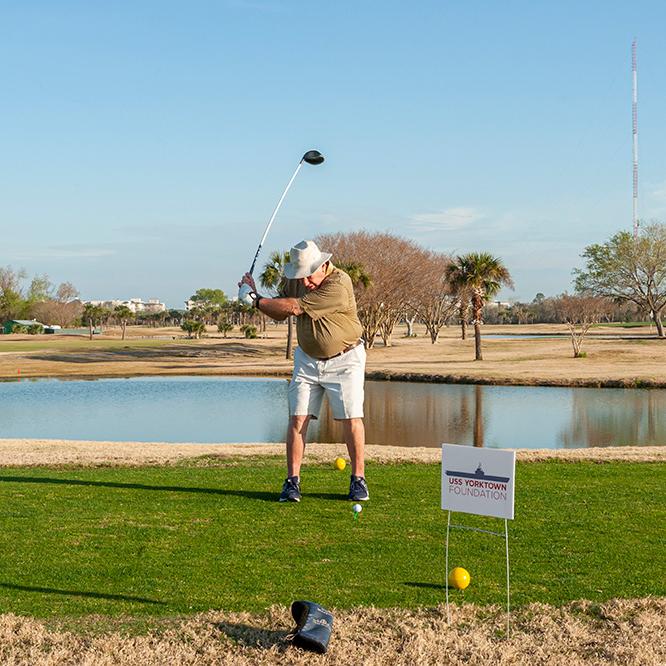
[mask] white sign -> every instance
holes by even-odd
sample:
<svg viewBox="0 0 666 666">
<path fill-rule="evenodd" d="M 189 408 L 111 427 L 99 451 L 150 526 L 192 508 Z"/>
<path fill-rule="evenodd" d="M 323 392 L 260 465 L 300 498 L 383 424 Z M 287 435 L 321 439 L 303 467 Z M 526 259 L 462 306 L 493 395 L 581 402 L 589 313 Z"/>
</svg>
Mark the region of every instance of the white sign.
<svg viewBox="0 0 666 666">
<path fill-rule="evenodd" d="M 459 445 L 442 444 L 442 478 L 441 509 L 446 510 L 510 519 L 514 518 L 515 451 L 498 450 Z"/>
</svg>

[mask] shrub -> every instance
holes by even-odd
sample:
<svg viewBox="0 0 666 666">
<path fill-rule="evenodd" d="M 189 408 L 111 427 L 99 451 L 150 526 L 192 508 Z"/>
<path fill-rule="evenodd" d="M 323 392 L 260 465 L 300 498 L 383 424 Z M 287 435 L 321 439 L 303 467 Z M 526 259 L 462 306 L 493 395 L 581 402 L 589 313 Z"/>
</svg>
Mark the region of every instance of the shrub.
<svg viewBox="0 0 666 666">
<path fill-rule="evenodd" d="M 240 330 L 244 335 L 246 339 L 252 339 L 257 338 L 257 327 L 251 324 L 247 324 L 240 327 Z"/>
<path fill-rule="evenodd" d="M 230 321 L 222 320 L 224 321 L 219 321 L 217 327 L 219 332 L 223 333 L 225 338 L 227 337 L 227 333 L 233 330 L 233 325 Z"/>
<path fill-rule="evenodd" d="M 193 320 L 185 320 L 181 325 L 181 329 L 188 333 L 189 337 L 193 337 L 197 339 L 204 335 L 206 330 L 204 323 L 199 321 Z"/>
</svg>

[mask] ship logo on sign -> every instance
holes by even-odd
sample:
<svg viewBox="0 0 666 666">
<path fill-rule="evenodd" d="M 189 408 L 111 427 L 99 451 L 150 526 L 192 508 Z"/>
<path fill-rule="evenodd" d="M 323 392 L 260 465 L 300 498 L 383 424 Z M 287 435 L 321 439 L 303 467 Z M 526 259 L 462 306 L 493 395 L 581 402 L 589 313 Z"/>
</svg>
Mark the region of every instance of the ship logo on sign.
<svg viewBox="0 0 666 666">
<path fill-rule="evenodd" d="M 442 444 L 441 486 L 441 508 L 447 510 L 513 519 L 514 510 L 515 451 L 505 451 L 490 449 L 475 448 L 466 446 Z"/>
<path fill-rule="evenodd" d="M 450 477 L 456 477 L 468 479 L 474 479 L 486 481 L 491 481 L 505 483 L 509 482 L 509 477 L 494 476 L 492 475 L 486 475 L 482 468 L 481 463 L 479 463 L 474 473 L 450 470 L 446 470 L 446 475 Z"/>
</svg>

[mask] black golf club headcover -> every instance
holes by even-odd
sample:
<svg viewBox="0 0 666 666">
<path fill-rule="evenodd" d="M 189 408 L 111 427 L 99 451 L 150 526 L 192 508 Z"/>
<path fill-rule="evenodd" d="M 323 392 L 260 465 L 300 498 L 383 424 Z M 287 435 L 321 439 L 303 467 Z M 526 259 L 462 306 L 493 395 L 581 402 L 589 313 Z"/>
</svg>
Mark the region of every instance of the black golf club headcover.
<svg viewBox="0 0 666 666">
<path fill-rule="evenodd" d="M 297 626 L 291 637 L 292 643 L 296 646 L 322 654 L 326 652 L 331 634 L 333 623 L 333 614 L 316 603 L 308 601 L 294 601 L 291 606 L 291 612 Z"/>
</svg>

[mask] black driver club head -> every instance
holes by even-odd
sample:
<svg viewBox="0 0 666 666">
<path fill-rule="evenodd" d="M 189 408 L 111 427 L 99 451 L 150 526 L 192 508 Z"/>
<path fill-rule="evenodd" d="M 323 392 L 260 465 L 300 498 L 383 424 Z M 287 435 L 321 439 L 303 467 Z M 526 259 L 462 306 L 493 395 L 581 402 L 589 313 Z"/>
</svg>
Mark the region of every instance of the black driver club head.
<svg viewBox="0 0 666 666">
<path fill-rule="evenodd" d="M 324 162 L 324 157 L 319 151 L 315 150 L 310 150 L 304 154 L 302 160 L 312 165 L 318 165 Z"/>
</svg>

